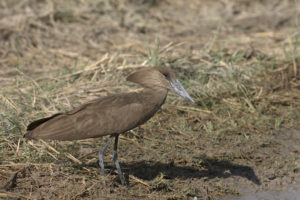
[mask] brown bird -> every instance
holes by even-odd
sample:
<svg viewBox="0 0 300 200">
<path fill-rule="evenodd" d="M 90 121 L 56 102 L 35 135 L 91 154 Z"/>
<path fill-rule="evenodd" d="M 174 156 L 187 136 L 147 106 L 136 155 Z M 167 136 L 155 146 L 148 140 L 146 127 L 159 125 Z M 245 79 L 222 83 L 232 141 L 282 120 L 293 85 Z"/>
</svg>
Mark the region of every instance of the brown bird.
<svg viewBox="0 0 300 200">
<path fill-rule="evenodd" d="M 134 92 L 128 93 L 111 95 L 97 99 L 65 113 L 59 113 L 49 117 L 37 120 L 29 124 L 27 128 L 27 133 L 23 136 L 28 139 L 48 139 L 64 141 L 69 140 L 76 140 L 99 137 L 110 135 L 110 138 L 99 153 L 99 162 L 103 177 L 105 176 L 104 167 L 103 156 L 108 146 L 115 136 L 115 139 L 113 155 L 113 159 L 117 169 L 122 185 L 124 185 L 124 180 L 118 160 L 117 152 L 118 138 L 119 134 L 124 133 L 142 124 L 151 118 L 159 109 L 165 101 L 168 91 L 172 90 L 189 102 L 194 104 L 194 102 L 182 85 L 176 78 L 175 74 L 170 68 L 164 67 L 154 67 L 136 72 L 127 77 L 127 81 L 137 83 L 145 88 L 139 93 Z"/>
</svg>

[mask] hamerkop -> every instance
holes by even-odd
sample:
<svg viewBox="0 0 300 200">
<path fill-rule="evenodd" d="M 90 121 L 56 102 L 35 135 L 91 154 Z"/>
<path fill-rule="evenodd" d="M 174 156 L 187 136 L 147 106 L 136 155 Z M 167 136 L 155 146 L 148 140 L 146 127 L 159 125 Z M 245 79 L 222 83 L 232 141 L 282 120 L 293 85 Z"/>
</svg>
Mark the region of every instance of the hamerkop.
<svg viewBox="0 0 300 200">
<path fill-rule="evenodd" d="M 99 153 L 99 162 L 103 177 L 105 177 L 103 156 L 114 136 L 115 140 L 113 154 L 113 159 L 117 169 L 122 185 L 124 185 L 124 180 L 118 160 L 117 152 L 118 138 L 119 134 L 124 133 L 142 124 L 151 118 L 160 108 L 165 101 L 167 95 L 169 90 L 173 90 L 187 101 L 194 104 L 194 102 L 182 85 L 176 78 L 175 74 L 170 68 L 164 67 L 152 67 L 147 69 L 136 72 L 127 77 L 127 80 L 141 85 L 144 89 L 140 92 L 127 93 L 111 95 L 99 98 L 91 102 L 85 104 L 66 113 L 59 113 L 49 117 L 40 119 L 29 124 L 27 128 L 27 132 L 24 137 L 30 139 L 48 139 L 64 141 L 69 140 L 76 140 L 99 137 L 111 135 L 107 142 Z"/>
</svg>

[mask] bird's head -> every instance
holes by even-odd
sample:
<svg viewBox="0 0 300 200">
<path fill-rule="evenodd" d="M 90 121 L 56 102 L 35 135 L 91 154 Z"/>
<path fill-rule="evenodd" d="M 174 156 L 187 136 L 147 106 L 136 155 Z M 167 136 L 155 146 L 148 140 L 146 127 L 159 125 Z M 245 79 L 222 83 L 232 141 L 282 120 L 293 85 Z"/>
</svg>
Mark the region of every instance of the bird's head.
<svg viewBox="0 0 300 200">
<path fill-rule="evenodd" d="M 170 68 L 166 67 L 154 67 L 136 72 L 132 74 L 127 77 L 127 81 L 133 82 L 147 88 L 164 88 L 168 90 L 172 90 L 183 98 L 188 102 L 192 104 L 194 104 L 194 102 L 178 79 L 177 79 L 175 74 Z"/>
</svg>

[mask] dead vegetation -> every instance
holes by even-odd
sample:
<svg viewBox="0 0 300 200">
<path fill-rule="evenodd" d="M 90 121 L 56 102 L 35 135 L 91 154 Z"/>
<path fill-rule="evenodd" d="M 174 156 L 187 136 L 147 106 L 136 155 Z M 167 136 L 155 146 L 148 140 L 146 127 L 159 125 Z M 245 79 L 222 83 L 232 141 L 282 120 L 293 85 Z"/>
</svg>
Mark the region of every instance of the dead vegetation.
<svg viewBox="0 0 300 200">
<path fill-rule="evenodd" d="M 300 7 L 296 1 L 195 1 L 130 1 L 75 0 L 66 2 L 57 0 L 7 0 L 0 2 L 0 198 L 13 199 L 120 199 L 217 199 L 227 194 L 238 195 L 240 186 L 261 190 L 280 189 L 299 180 L 299 130 L 300 101 L 299 15 Z M 127 74 L 150 65 L 162 65 L 171 66 L 197 102 L 197 106 L 189 106 L 173 95 L 169 97 L 166 105 L 151 121 L 121 137 L 119 155 L 129 187 L 121 187 L 111 160 L 111 155 L 107 152 L 106 159 L 111 166 L 107 170 L 109 187 L 104 187 L 97 161 L 97 155 L 106 138 L 69 142 L 41 141 L 24 141 L 23 134 L 29 122 L 40 117 L 67 110 L 97 97 L 113 93 L 131 91 L 137 89 L 124 81 Z"/>
</svg>

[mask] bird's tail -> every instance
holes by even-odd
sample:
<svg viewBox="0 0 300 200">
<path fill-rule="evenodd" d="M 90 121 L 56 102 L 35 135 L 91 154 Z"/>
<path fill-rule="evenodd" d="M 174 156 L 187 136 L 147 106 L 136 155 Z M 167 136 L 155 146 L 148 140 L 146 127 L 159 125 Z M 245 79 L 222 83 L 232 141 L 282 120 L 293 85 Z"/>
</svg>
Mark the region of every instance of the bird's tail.
<svg viewBox="0 0 300 200">
<path fill-rule="evenodd" d="M 33 138 L 31 133 L 33 132 L 29 131 L 25 133 L 23 137 L 29 140 L 33 139 L 35 138 Z"/>
<path fill-rule="evenodd" d="M 34 121 L 27 126 L 27 131 L 23 137 L 27 139 L 35 139 L 35 137 L 33 135 L 33 130 L 42 124 L 55 117 L 59 115 L 61 115 L 61 113 L 58 113 L 54 115 L 49 117 L 44 118 Z"/>
</svg>

